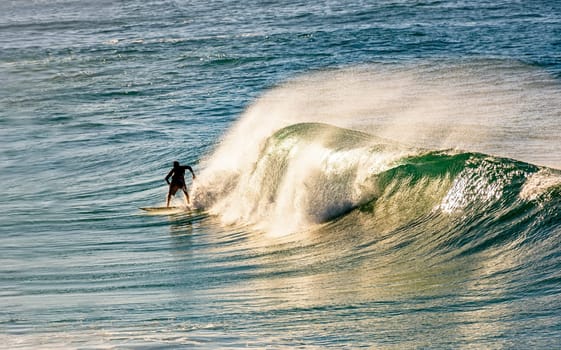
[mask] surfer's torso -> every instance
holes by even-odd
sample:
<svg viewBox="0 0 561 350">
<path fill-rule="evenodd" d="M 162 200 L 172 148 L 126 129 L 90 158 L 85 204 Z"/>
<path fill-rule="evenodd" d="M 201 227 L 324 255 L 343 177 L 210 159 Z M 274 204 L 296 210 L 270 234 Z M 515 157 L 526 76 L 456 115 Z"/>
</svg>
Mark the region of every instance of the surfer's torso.
<svg viewBox="0 0 561 350">
<path fill-rule="evenodd" d="M 185 186 L 185 181 L 184 177 L 185 173 L 185 170 L 188 169 L 188 166 L 179 166 L 173 168 L 173 172 L 172 176 L 171 181 L 172 184 L 181 187 Z"/>
</svg>

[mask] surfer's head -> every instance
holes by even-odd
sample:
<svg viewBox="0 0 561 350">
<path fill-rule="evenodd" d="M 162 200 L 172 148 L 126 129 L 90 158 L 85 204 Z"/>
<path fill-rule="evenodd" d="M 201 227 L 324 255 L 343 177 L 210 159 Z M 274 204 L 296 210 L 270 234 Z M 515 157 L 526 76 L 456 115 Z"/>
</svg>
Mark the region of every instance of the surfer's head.
<svg viewBox="0 0 561 350">
<path fill-rule="evenodd" d="M 179 162 L 178 161 L 174 161 L 173 164 L 173 166 L 174 168 L 179 167 Z"/>
</svg>

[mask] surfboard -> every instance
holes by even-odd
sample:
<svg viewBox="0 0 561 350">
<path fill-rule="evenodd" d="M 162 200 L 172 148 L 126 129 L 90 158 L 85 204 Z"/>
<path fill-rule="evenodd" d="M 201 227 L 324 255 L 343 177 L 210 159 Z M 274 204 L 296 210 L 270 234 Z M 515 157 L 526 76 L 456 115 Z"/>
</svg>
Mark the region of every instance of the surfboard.
<svg viewBox="0 0 561 350">
<path fill-rule="evenodd" d="M 144 207 L 138 208 L 150 214 L 161 215 L 174 214 L 179 213 L 186 212 L 190 211 L 188 207 L 170 206 L 172 207 Z"/>
</svg>

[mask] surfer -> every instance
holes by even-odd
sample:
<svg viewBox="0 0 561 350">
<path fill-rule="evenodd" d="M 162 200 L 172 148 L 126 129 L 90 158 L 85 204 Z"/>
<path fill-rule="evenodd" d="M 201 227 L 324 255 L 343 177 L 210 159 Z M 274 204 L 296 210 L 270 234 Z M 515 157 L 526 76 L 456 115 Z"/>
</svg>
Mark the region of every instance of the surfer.
<svg viewBox="0 0 561 350">
<path fill-rule="evenodd" d="M 185 200 L 187 205 L 189 205 L 190 201 L 186 186 L 184 175 L 185 175 L 185 170 L 189 170 L 191 172 L 193 180 L 196 178 L 192 168 L 189 165 L 181 166 L 178 161 L 173 161 L 173 167 L 170 171 L 165 178 L 165 180 L 169 186 L 169 190 L 167 196 L 166 207 L 169 207 L 170 202 L 172 194 L 174 196 L 178 189 L 182 190 L 185 196 Z M 171 184 L 169 179 L 171 176 Z"/>
</svg>

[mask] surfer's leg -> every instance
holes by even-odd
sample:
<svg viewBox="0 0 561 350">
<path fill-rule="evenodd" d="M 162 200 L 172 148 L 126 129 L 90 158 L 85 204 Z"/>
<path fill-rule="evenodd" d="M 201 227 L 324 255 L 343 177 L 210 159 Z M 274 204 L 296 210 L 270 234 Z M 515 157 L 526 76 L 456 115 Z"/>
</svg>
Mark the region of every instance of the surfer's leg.
<svg viewBox="0 0 561 350">
<path fill-rule="evenodd" d="M 170 202 L 171 198 L 171 191 L 168 191 L 166 202 L 166 207 L 169 207 Z"/>
<path fill-rule="evenodd" d="M 190 200 L 187 189 L 185 188 L 187 187 L 183 187 L 182 189 L 184 193 L 185 197 L 186 204 L 188 205 L 190 204 Z"/>
<path fill-rule="evenodd" d="M 178 187 L 172 184 L 171 183 L 168 193 L 166 203 L 166 207 L 169 207 L 170 202 L 172 194 L 173 195 L 175 195 L 176 191 L 177 191 Z"/>
</svg>

